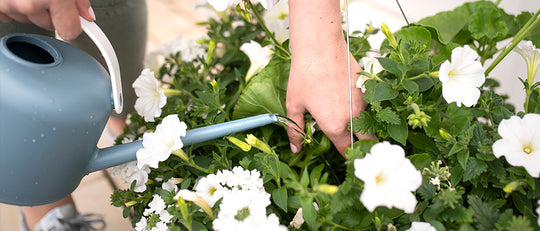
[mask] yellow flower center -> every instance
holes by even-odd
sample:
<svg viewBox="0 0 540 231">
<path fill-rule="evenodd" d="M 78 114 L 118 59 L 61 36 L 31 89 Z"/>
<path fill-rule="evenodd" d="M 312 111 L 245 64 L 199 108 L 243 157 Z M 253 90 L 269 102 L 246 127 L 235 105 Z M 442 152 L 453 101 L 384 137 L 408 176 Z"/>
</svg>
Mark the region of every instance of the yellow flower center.
<svg viewBox="0 0 540 231">
<path fill-rule="evenodd" d="M 525 146 L 523 147 L 523 151 L 528 154 L 532 153 L 532 147 L 531 149 L 530 145 Z"/>
<path fill-rule="evenodd" d="M 209 193 L 212 197 L 214 194 L 216 190 L 217 192 L 217 189 L 215 188 L 211 188 L 209 191 Z"/>
<path fill-rule="evenodd" d="M 385 181 L 386 179 L 386 178 L 383 173 L 379 173 L 375 178 L 376 183 L 379 184 Z"/>
</svg>

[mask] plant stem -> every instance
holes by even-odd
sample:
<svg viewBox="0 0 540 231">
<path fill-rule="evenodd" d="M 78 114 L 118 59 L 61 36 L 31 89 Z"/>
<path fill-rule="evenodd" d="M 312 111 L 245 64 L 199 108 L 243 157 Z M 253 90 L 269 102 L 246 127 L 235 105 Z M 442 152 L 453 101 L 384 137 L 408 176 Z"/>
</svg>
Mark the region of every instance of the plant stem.
<svg viewBox="0 0 540 231">
<path fill-rule="evenodd" d="M 266 26 L 259 13 L 255 6 L 251 5 L 251 8 L 255 16 L 266 33 L 271 39 L 276 47 L 280 50 L 284 52 L 289 57 L 292 55 L 284 48 L 281 45 L 275 38 L 273 34 L 269 30 Z M 249 4 L 252 4 L 250 1 Z"/>
<path fill-rule="evenodd" d="M 537 25 L 540 23 L 540 18 L 538 17 L 540 13 L 539 9 L 524 26 L 520 30 L 514 37 L 508 46 L 503 49 L 503 50 L 490 66 L 489 66 L 485 72 L 485 75 L 488 76 L 491 71 L 507 56 L 509 52 L 513 50 L 515 46 L 517 46 L 522 39 Z"/>
</svg>

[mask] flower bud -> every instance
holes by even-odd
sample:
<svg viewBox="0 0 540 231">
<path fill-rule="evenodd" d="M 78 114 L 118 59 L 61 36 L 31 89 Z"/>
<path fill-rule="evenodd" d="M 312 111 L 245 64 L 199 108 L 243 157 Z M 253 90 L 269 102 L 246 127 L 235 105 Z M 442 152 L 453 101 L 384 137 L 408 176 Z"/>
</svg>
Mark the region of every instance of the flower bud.
<svg viewBox="0 0 540 231">
<path fill-rule="evenodd" d="M 385 35 L 389 41 L 393 48 L 394 47 L 396 49 L 398 45 L 394 37 L 389 29 L 385 23 L 384 22 L 381 26 L 381 29 L 382 31 Z"/>
<path fill-rule="evenodd" d="M 230 142 L 234 144 L 241 149 L 246 152 L 251 150 L 251 145 L 236 138 L 234 137 L 232 137 L 228 136 L 230 137 L 226 137 Z"/>
<path fill-rule="evenodd" d="M 273 153 L 272 149 L 265 143 L 261 141 L 256 137 L 252 134 L 248 134 L 245 140 L 246 140 L 247 144 L 257 148 L 262 151 L 269 154 Z"/>
<path fill-rule="evenodd" d="M 453 137 L 448 133 L 442 129 L 439 129 L 439 133 L 441 137 L 447 140 L 453 140 Z"/>
<path fill-rule="evenodd" d="M 520 184 L 520 183 L 516 181 L 513 181 L 511 182 L 504 187 L 503 190 L 504 192 L 509 193 L 513 192 Z"/>
<path fill-rule="evenodd" d="M 315 190 L 321 192 L 331 195 L 335 194 L 338 190 L 339 190 L 337 186 L 333 185 L 325 184 L 320 184 L 315 187 Z"/>
</svg>

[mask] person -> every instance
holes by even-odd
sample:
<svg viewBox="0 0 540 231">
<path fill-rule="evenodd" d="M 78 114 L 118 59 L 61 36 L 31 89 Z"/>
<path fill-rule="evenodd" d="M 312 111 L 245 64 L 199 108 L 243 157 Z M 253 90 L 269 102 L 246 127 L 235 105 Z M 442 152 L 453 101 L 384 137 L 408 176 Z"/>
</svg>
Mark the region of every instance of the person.
<svg viewBox="0 0 540 231">
<path fill-rule="evenodd" d="M 291 67 L 286 99 L 287 116 L 297 123 L 304 130 L 304 115 L 308 112 L 314 117 L 322 131 L 328 136 L 339 152 L 343 155 L 346 148 L 351 145 L 350 133 L 347 127 L 350 120 L 349 109 L 349 72 L 346 56 L 350 56 L 352 102 L 353 116 L 358 116 L 360 111 L 365 109 L 367 105 L 362 99 L 363 93 L 353 85 L 358 77 L 357 72 L 361 71 L 360 66 L 348 51 L 342 30 L 341 21 L 340 1 L 308 0 L 289 0 L 290 33 Z M 64 1 L 42 0 L 0 0 L 0 21 L 7 22 L 17 21 L 35 24 L 46 29 L 55 29 L 59 36 L 67 40 L 73 39 L 81 33 L 81 29 L 78 23 L 78 14 L 91 22 L 96 18 L 93 14 L 93 9 L 87 0 L 70 0 Z M 288 133 L 292 151 L 296 153 L 300 151 L 302 138 L 294 129 L 288 129 Z M 355 133 L 359 139 L 374 137 L 366 134 Z M 59 202 L 71 204 L 73 200 L 69 197 Z M 29 226 L 32 227 L 34 220 L 27 216 Z M 58 204 L 46 205 L 49 210 Z M 32 214 L 26 210 L 24 214 Z M 116 54 L 122 54 L 122 50 Z"/>
<path fill-rule="evenodd" d="M 122 133 L 126 114 L 132 112 L 136 98 L 133 88 L 129 87 L 142 71 L 146 47 L 147 23 L 146 0 L 140 0 L 0 0 L 0 37 L 13 33 L 28 33 L 39 34 L 54 37 L 56 32 L 61 38 L 84 50 L 98 60 L 106 68 L 105 62 L 96 46 L 82 31 L 79 19 L 79 15 L 87 20 L 96 22 L 109 38 L 117 54 L 123 83 L 124 107 L 123 113 L 119 115 L 113 114 L 108 122 L 106 132 L 117 136 Z M 73 230 L 87 230 L 93 228 L 103 228 L 104 224 L 89 217 L 78 214 L 73 198 L 69 196 L 59 201 L 41 206 L 22 207 L 23 221 L 21 225 L 22 230 Z"/>
</svg>

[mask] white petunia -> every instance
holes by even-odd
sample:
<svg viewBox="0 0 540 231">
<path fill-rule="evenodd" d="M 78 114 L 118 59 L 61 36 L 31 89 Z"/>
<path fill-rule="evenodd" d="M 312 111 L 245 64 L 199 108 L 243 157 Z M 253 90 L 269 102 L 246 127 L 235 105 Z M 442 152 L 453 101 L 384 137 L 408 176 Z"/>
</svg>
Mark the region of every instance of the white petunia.
<svg viewBox="0 0 540 231">
<path fill-rule="evenodd" d="M 271 49 L 271 45 L 263 47 L 258 43 L 252 40 L 250 43 L 245 43 L 241 45 L 240 50 L 244 52 L 248 56 L 251 63 L 250 67 L 246 75 L 246 82 L 248 82 L 254 75 L 260 71 L 268 64 L 272 57 L 273 53 Z"/>
<path fill-rule="evenodd" d="M 170 178 L 167 182 L 163 182 L 162 184 L 162 188 L 172 193 L 177 193 L 178 191 L 178 187 L 175 178 Z"/>
<path fill-rule="evenodd" d="M 170 115 L 166 116 L 153 133 L 145 133 L 143 136 L 143 143 L 142 141 L 143 148 L 139 149 L 136 154 L 138 162 L 137 163 L 138 167 L 141 168 L 145 165 L 154 168 L 158 167 L 159 162 L 167 160 L 172 152 L 183 147 L 183 144 L 180 138 L 181 136 L 185 136 L 187 127 L 184 122 L 180 122 L 178 117 L 175 113 Z"/>
<path fill-rule="evenodd" d="M 463 47 L 458 47 L 453 50 L 451 56 L 451 62 L 447 60 L 441 66 L 439 72 L 439 78 L 442 83 L 442 94 L 445 100 L 449 103 L 456 102 L 458 106 L 465 105 L 466 107 L 470 107 L 476 104 L 480 96 L 480 91 L 478 88 L 482 86 L 485 81 L 484 71 L 481 63 L 477 60 L 479 56 L 476 52 L 467 45 Z"/>
<path fill-rule="evenodd" d="M 200 179 L 199 180 L 194 187 L 194 189 L 198 195 L 204 199 L 209 205 L 211 207 L 213 207 L 216 202 L 223 197 L 223 193 L 226 189 L 221 185 L 219 180 L 214 173 Z"/>
<path fill-rule="evenodd" d="M 117 166 L 110 168 L 112 175 L 120 175 L 122 180 L 130 184 L 134 181 L 136 181 L 136 184 L 134 188 L 134 192 L 144 192 L 146 189 L 146 183 L 148 180 L 148 175 L 150 172 L 149 166 L 145 165 L 140 169 L 137 165 L 137 161 L 132 161 L 127 163 Z"/>
<path fill-rule="evenodd" d="M 147 219 L 147 218 L 143 216 L 141 216 L 140 220 L 136 223 L 135 230 L 138 231 L 146 231 L 147 229 L 147 224 L 148 226 Z"/>
<path fill-rule="evenodd" d="M 536 212 L 538 215 L 538 224 L 540 227 L 540 200 L 538 200 L 537 204 L 538 202 L 538 208 L 537 206 Z"/>
<path fill-rule="evenodd" d="M 169 229 L 166 224 L 166 223 L 160 221 L 156 223 L 155 227 L 154 227 L 149 231 L 168 231 Z"/>
<path fill-rule="evenodd" d="M 264 12 L 263 19 L 270 32 L 274 33 L 275 39 L 280 43 L 282 43 L 288 39 L 289 39 L 289 15 L 288 0 L 282 0 L 276 4 L 272 9 Z"/>
<path fill-rule="evenodd" d="M 526 114 L 522 119 L 517 116 L 512 116 L 510 119 L 502 120 L 498 127 L 498 132 L 502 139 L 497 140 L 492 146 L 494 155 L 499 158 L 504 155 L 509 164 L 516 166 L 523 166 L 531 176 L 538 178 L 540 177 L 540 114 Z"/>
<path fill-rule="evenodd" d="M 363 57 L 360 62 L 362 64 L 363 70 L 364 71 L 369 73 L 373 76 L 377 76 L 380 72 L 384 71 L 383 67 L 375 56 L 366 56 L 368 57 Z M 364 85 L 365 81 L 366 81 L 371 78 L 370 76 L 360 75 L 356 83 L 356 87 L 361 89 L 364 94 L 366 90 L 366 89 Z"/>
<path fill-rule="evenodd" d="M 197 193 L 186 189 L 182 189 L 178 191 L 178 192 L 173 198 L 173 199 L 178 200 L 181 198 L 185 200 L 190 201 L 194 203 L 205 212 L 209 215 L 212 216 L 213 213 L 208 203 L 201 196 L 197 195 Z"/>
<path fill-rule="evenodd" d="M 536 75 L 536 73 L 540 65 L 540 50 L 535 47 L 531 41 L 527 41 L 523 43 L 514 48 L 516 52 L 517 52 L 525 59 L 527 67 L 528 79 L 529 86 L 530 85 L 532 85 Z"/>
<path fill-rule="evenodd" d="M 360 200 L 367 209 L 372 212 L 377 206 L 384 206 L 389 208 L 394 207 L 404 210 L 407 213 L 413 213 L 416 205 L 417 201 L 412 192 L 419 188 L 422 183 L 422 177 L 420 173 L 405 156 L 404 150 L 400 146 L 391 144 L 385 141 L 385 142 L 375 144 L 367 155 L 362 159 L 356 159 L 354 162 L 355 176 L 364 182 L 364 188 L 360 197 Z"/>
<path fill-rule="evenodd" d="M 253 4 L 260 3 L 261 3 L 261 4 L 265 9 L 269 10 L 273 8 L 279 1 L 280 0 L 251 0 Z"/>
<path fill-rule="evenodd" d="M 430 223 L 424 222 L 412 222 L 411 227 L 405 231 L 436 231 L 435 227 L 433 227 Z"/>
<path fill-rule="evenodd" d="M 161 114 L 161 109 L 166 103 L 166 97 L 163 91 L 159 89 L 159 84 L 158 80 L 154 77 L 154 73 L 148 69 L 144 69 L 139 77 L 134 81 L 133 85 L 132 85 L 138 98 L 136 100 L 134 108 L 140 115 L 144 117 L 145 121 L 149 122 L 153 122 L 155 117 L 159 117 Z"/>
</svg>

